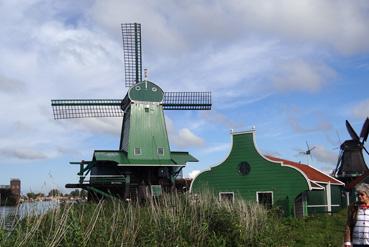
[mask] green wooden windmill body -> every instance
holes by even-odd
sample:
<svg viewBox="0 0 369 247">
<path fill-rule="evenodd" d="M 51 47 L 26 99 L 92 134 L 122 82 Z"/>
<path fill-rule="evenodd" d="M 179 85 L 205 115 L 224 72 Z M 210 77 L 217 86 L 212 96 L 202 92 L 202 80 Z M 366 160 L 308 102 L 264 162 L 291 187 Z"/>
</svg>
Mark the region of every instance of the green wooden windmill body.
<svg viewBox="0 0 369 247">
<path fill-rule="evenodd" d="M 51 100 L 55 119 L 95 117 L 123 117 L 119 150 L 95 150 L 91 161 L 71 162 L 71 164 L 80 164 L 80 170 L 78 174 L 80 178 L 79 183 L 65 185 L 69 188 L 82 188 L 99 196 L 118 196 L 126 199 L 135 198 L 139 194 L 140 186 L 144 186 L 152 195 L 158 194 L 162 191 L 173 191 L 176 179 L 187 162 L 197 162 L 195 158 L 187 152 L 175 152 L 170 150 L 164 114 L 164 110 L 211 110 L 211 92 L 165 92 L 157 85 L 150 81 L 141 79 L 141 25 L 136 23 L 122 24 L 126 85 L 129 89 L 124 99 L 75 99 Z"/>
<path fill-rule="evenodd" d="M 128 96 L 131 102 L 128 107 L 130 108 L 127 112 L 123 128 L 123 137 L 121 141 L 121 148 L 127 152 L 129 160 L 133 163 L 138 163 L 144 160 L 151 160 L 163 162 L 165 164 L 170 163 L 170 151 L 168 138 L 162 104 L 164 93 L 160 87 L 149 81 L 145 81 L 137 84 L 129 89 Z"/>
</svg>

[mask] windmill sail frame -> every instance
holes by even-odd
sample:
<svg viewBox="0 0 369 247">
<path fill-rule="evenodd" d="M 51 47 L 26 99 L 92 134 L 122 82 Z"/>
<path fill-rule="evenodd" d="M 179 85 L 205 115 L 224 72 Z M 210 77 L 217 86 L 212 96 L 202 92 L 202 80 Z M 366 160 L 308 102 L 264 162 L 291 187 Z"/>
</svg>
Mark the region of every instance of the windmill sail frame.
<svg viewBox="0 0 369 247">
<path fill-rule="evenodd" d="M 125 79 L 125 86 L 130 87 L 137 83 L 142 82 L 142 59 L 141 36 L 141 25 L 138 23 L 125 23 L 121 24 L 123 45 L 124 57 Z"/>
<path fill-rule="evenodd" d="M 80 118 L 103 117 L 121 117 L 124 115 L 124 111 L 121 108 L 121 104 L 122 100 L 116 99 L 64 99 L 62 100 L 51 100 L 51 104 L 52 106 L 54 119 L 61 119 Z"/>
</svg>

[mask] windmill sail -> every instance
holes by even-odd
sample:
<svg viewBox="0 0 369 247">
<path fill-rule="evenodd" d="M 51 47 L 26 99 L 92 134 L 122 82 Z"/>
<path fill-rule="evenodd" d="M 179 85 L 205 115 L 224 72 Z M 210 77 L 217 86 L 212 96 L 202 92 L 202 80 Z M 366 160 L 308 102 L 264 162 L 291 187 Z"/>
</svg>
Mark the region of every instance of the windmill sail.
<svg viewBox="0 0 369 247">
<path fill-rule="evenodd" d="M 367 140 L 369 132 L 369 118 L 366 118 L 365 122 L 364 123 L 360 134 L 360 138 L 362 138 L 362 143 L 363 143 Z"/>
<path fill-rule="evenodd" d="M 122 100 L 116 99 L 65 99 L 61 100 L 52 100 L 51 103 L 53 111 L 54 119 L 84 118 L 97 117 L 123 117 L 124 113 L 121 107 Z"/>
<path fill-rule="evenodd" d="M 126 24 L 121 24 L 123 43 L 124 58 L 125 78 L 125 86 L 130 87 L 133 85 L 142 81 L 142 64 L 141 33 L 141 25 L 137 23 L 124 23 Z"/>
<path fill-rule="evenodd" d="M 353 141 L 354 140 L 358 140 L 360 139 L 359 137 L 349 122 L 346 119 L 346 127 Z"/>
<path fill-rule="evenodd" d="M 163 105 L 163 109 L 168 110 L 210 110 L 212 105 L 211 100 L 211 92 L 165 92 L 164 95 Z"/>
</svg>

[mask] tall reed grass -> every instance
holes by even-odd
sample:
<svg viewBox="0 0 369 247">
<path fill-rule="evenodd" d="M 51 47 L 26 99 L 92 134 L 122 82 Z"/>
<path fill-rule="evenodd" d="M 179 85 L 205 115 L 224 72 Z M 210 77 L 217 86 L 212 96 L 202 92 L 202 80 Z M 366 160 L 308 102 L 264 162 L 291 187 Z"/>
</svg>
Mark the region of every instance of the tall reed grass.
<svg viewBox="0 0 369 247">
<path fill-rule="evenodd" d="M 227 202 L 220 202 L 214 197 L 209 194 L 203 194 L 197 197 L 180 194 L 170 194 L 148 202 L 144 205 L 119 201 L 101 201 L 97 203 L 67 204 L 52 210 L 45 214 L 36 216 L 29 215 L 21 220 L 15 221 L 11 231 L 0 230 L 0 246 L 125 246 L 256 246 L 260 238 L 260 233 L 264 232 L 268 218 L 267 210 L 257 204 L 243 201 Z"/>
</svg>

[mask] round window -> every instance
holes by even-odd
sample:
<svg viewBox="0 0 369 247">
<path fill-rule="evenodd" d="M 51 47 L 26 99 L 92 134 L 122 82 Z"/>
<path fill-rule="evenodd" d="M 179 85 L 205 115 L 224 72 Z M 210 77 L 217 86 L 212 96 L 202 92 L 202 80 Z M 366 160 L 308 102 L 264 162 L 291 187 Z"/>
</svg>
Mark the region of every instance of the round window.
<svg viewBox="0 0 369 247">
<path fill-rule="evenodd" d="M 156 86 L 155 88 L 154 86 L 152 89 L 153 92 L 156 92 L 157 90 Z"/>
<path fill-rule="evenodd" d="M 140 86 L 136 86 L 135 88 L 137 91 L 141 90 L 141 87 Z"/>
<path fill-rule="evenodd" d="M 251 168 L 248 162 L 241 162 L 239 165 L 239 171 L 241 175 L 246 175 L 250 172 Z"/>
</svg>

